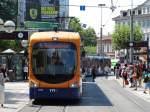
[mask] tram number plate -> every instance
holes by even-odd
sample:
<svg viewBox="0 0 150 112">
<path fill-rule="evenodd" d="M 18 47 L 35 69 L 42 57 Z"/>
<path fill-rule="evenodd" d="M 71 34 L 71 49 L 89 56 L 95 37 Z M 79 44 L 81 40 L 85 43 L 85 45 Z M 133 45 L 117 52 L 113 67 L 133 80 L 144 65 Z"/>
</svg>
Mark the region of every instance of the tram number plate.
<svg viewBox="0 0 150 112">
<path fill-rule="evenodd" d="M 49 92 L 52 93 L 56 93 L 56 89 L 49 89 Z"/>
</svg>

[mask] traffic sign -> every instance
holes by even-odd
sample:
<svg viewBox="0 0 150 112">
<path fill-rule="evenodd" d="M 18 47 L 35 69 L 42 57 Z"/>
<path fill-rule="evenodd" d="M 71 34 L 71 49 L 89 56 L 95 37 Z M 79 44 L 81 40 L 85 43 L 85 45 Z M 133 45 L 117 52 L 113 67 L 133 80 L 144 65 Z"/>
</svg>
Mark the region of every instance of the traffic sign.
<svg viewBox="0 0 150 112">
<path fill-rule="evenodd" d="M 85 5 L 80 5 L 80 11 L 85 11 Z"/>
</svg>

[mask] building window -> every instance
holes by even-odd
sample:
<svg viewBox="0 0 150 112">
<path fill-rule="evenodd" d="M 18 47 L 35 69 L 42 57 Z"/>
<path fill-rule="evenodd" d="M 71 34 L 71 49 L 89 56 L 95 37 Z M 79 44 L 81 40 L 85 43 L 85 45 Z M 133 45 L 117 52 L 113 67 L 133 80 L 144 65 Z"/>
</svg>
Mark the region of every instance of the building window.
<svg viewBox="0 0 150 112">
<path fill-rule="evenodd" d="M 109 44 L 107 44 L 107 52 L 109 52 Z"/>
<path fill-rule="evenodd" d="M 150 11 L 150 7 L 147 7 L 147 13 L 149 13 Z"/>
<path fill-rule="evenodd" d="M 144 34 L 144 36 L 142 40 L 146 41 L 147 39 L 147 34 Z"/>
<path fill-rule="evenodd" d="M 144 6 L 143 10 L 143 14 L 147 13 L 146 12 L 146 8 Z"/>
<path fill-rule="evenodd" d="M 109 52 L 112 52 L 112 45 L 110 43 L 109 48 L 110 46 Z"/>
<path fill-rule="evenodd" d="M 123 16 L 127 16 L 127 12 L 125 11 L 122 12 Z"/>
<path fill-rule="evenodd" d="M 142 25 L 143 28 L 145 28 L 146 24 L 146 22 L 147 21 L 143 20 Z"/>
<path fill-rule="evenodd" d="M 135 15 L 138 15 L 138 10 L 135 10 Z"/>
<path fill-rule="evenodd" d="M 147 29 L 149 22 L 148 20 L 145 20 L 145 26 Z"/>
<path fill-rule="evenodd" d="M 141 14 L 141 10 L 138 10 L 138 15 L 140 15 Z"/>
<path fill-rule="evenodd" d="M 140 27 L 141 25 L 141 21 L 138 21 L 137 25 L 138 24 Z"/>
<path fill-rule="evenodd" d="M 105 47 L 106 46 L 102 45 L 102 52 L 105 52 Z"/>
<path fill-rule="evenodd" d="M 133 11 L 133 15 L 135 15 L 135 11 Z"/>
</svg>

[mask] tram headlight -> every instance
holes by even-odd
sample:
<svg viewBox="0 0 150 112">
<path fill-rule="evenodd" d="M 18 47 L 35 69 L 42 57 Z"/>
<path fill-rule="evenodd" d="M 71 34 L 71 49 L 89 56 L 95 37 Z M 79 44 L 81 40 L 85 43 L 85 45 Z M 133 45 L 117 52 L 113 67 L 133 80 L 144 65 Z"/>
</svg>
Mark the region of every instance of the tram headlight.
<svg viewBox="0 0 150 112">
<path fill-rule="evenodd" d="M 72 83 L 70 86 L 70 88 L 77 88 L 78 87 L 77 83 Z"/>
<path fill-rule="evenodd" d="M 38 84 L 34 83 L 35 82 L 30 82 L 30 87 L 38 87 Z"/>
</svg>

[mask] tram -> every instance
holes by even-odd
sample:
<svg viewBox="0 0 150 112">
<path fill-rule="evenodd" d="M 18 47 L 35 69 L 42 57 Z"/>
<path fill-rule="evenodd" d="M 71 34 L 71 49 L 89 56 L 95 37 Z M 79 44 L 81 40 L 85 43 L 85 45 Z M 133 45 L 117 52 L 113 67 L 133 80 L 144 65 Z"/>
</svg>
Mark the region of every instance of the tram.
<svg viewBox="0 0 150 112">
<path fill-rule="evenodd" d="M 28 57 L 29 55 L 29 89 L 29 95 L 30 99 L 55 99 L 53 98 L 62 99 L 80 99 L 80 98 L 82 94 L 82 83 L 80 77 L 80 37 L 78 33 L 77 32 L 57 31 L 50 31 L 48 32 L 37 32 L 32 34 L 29 40 Z"/>
</svg>

